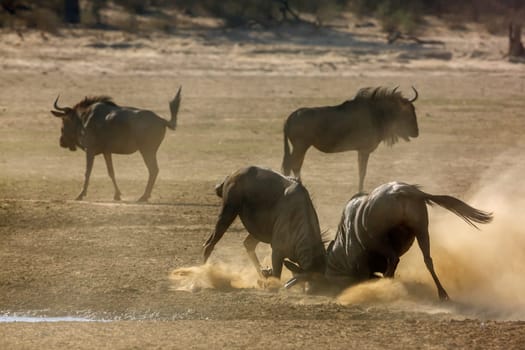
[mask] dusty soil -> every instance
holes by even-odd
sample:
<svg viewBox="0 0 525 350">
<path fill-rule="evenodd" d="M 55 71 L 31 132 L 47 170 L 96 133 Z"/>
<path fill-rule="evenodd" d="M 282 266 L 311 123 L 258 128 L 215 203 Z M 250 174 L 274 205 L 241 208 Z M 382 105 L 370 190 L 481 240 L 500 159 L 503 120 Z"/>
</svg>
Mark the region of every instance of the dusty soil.
<svg viewBox="0 0 525 350">
<path fill-rule="evenodd" d="M 0 348 L 316 348 L 521 348 L 525 341 L 525 287 L 520 277 L 525 264 L 525 233 L 522 228 L 524 123 L 524 66 L 507 63 L 502 56 L 507 39 L 488 35 L 473 28 L 465 32 L 452 32 L 437 26 L 425 36 L 445 43 L 427 48 L 409 42 L 388 46 L 376 29 L 323 30 L 283 28 L 274 32 L 238 31 L 185 31 L 173 36 L 139 36 L 117 32 L 65 31 L 58 37 L 27 32 L 23 38 L 7 32 L 0 33 L 0 281 L 0 313 L 5 315 L 76 316 L 112 322 L 0 323 Z M 429 192 L 451 194 L 495 213 L 496 222 L 473 233 L 459 219 L 432 208 L 432 251 L 436 268 L 453 301 L 440 304 L 417 248 L 401 261 L 395 286 L 378 285 L 348 299 L 306 296 L 300 290 L 272 291 L 256 288 L 207 288 L 198 275 L 192 292 L 174 289 L 169 277 L 173 269 L 201 265 L 201 246 L 213 227 L 220 204 L 212 188 L 226 175 L 241 166 L 255 164 L 279 169 L 282 155 L 282 122 L 290 112 L 302 106 L 335 104 L 351 97 L 361 86 L 397 86 L 409 95 L 412 84 L 421 92 L 416 104 L 421 136 L 409 143 L 401 142 L 390 148 L 382 144 L 371 157 L 366 184 L 368 190 L 391 179 L 420 184 Z M 168 102 L 180 84 L 184 89 L 177 131 L 168 133 L 158 155 L 161 172 L 149 204 L 136 204 L 148 177 L 140 155 L 115 156 L 115 169 L 124 200 L 116 203 L 102 159 L 97 158 L 87 198 L 81 202 L 74 201 L 82 183 L 84 156 L 59 148 L 60 121 L 48 113 L 58 93 L 62 104 L 71 105 L 86 95 L 109 94 L 119 103 L 147 108 L 168 116 Z M 326 155 L 310 149 L 303 170 L 303 180 L 311 192 L 324 230 L 334 234 L 344 204 L 357 188 L 356 153 Z M 241 243 L 246 233 L 237 221 L 218 245 L 212 260 L 237 275 L 250 269 Z M 260 247 L 261 256 L 268 253 L 268 247 Z"/>
</svg>

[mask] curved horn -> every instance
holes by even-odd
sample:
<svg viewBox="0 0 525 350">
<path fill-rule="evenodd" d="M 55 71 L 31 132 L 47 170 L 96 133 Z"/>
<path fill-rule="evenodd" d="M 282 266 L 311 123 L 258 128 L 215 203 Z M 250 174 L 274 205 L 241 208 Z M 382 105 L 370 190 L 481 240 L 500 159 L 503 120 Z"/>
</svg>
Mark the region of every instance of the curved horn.
<svg viewBox="0 0 525 350">
<path fill-rule="evenodd" d="M 399 87 L 399 85 L 398 85 L 392 90 L 392 94 L 394 94 Z"/>
<path fill-rule="evenodd" d="M 59 111 L 65 112 L 69 111 L 69 108 L 67 107 L 59 107 L 57 104 L 57 103 L 59 99 L 60 95 L 58 95 L 54 103 L 54 108 Z"/>
<path fill-rule="evenodd" d="M 417 100 L 418 96 L 418 92 L 413 85 L 412 88 L 415 93 L 415 97 L 411 100 L 408 101 L 412 103 L 415 102 Z"/>
<path fill-rule="evenodd" d="M 298 279 L 299 278 L 293 277 L 291 279 L 287 281 L 284 285 L 285 289 L 288 289 L 292 287 L 299 282 Z"/>
</svg>

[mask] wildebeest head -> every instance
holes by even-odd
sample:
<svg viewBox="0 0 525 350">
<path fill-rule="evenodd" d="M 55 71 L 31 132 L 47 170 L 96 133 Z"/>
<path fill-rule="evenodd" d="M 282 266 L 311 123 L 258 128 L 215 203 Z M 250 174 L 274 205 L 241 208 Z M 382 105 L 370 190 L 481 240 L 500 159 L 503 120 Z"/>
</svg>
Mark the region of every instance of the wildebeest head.
<svg viewBox="0 0 525 350">
<path fill-rule="evenodd" d="M 76 109 L 68 107 L 59 107 L 57 103 L 58 103 L 59 95 L 54 103 L 55 110 L 50 111 L 53 115 L 62 119 L 62 123 L 60 142 L 60 146 L 65 148 L 69 148 L 71 151 L 75 151 L 77 147 L 78 141 L 82 128 L 82 122 L 77 114 Z"/>
<path fill-rule="evenodd" d="M 397 87 L 391 92 L 399 97 L 395 100 L 397 104 L 396 107 L 391 109 L 394 119 L 393 130 L 394 134 L 402 138 L 408 142 L 410 137 L 417 137 L 419 134 L 417 119 L 413 103 L 418 99 L 418 91 L 412 86 L 415 95 L 412 99 L 408 99 L 402 96 L 401 93 L 396 93 Z"/>
<path fill-rule="evenodd" d="M 289 261 L 285 264 L 293 272 L 297 272 L 309 280 L 313 280 L 323 275 L 326 268 L 326 253 L 317 215 L 307 190 L 301 183 L 297 182 L 287 187 L 283 198 L 280 203 L 279 216 L 275 225 L 277 230 L 287 234 L 289 238 L 282 244 L 293 244 L 294 257 L 293 258 L 294 262 Z M 278 249 L 277 245 L 282 243 L 278 242 L 272 243 L 274 249 Z M 295 271 L 289 267 L 293 265 L 297 267 Z"/>
<path fill-rule="evenodd" d="M 308 294 L 316 294 L 331 295 L 335 294 L 340 290 L 335 288 L 333 284 L 325 277 L 324 272 L 316 271 L 310 272 L 304 270 L 299 264 L 285 259 L 284 264 L 293 274 L 293 277 L 285 283 L 284 287 L 287 289 L 292 287 L 298 283 L 305 283 L 305 292 Z"/>
</svg>

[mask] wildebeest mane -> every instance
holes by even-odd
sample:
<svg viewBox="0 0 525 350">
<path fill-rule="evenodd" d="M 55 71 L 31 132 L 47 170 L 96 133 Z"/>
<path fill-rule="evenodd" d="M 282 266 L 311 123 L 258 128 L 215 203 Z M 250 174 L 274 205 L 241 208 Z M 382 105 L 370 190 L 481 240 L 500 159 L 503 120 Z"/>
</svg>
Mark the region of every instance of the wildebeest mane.
<svg viewBox="0 0 525 350">
<path fill-rule="evenodd" d="M 356 94 L 354 98 L 356 100 L 391 100 L 406 99 L 402 95 L 400 91 L 396 91 L 396 89 L 391 89 L 384 87 L 366 87 L 360 89 Z"/>
<path fill-rule="evenodd" d="M 359 90 L 352 101 L 369 103 L 373 106 L 375 111 L 374 115 L 377 127 L 380 131 L 382 140 L 388 145 L 391 146 L 398 142 L 398 137 L 389 126 L 395 121 L 394 117 L 395 113 L 389 113 L 394 107 L 398 105 L 399 100 L 407 101 L 400 91 L 396 91 L 396 89 L 391 89 L 384 87 L 366 87 Z"/>
<path fill-rule="evenodd" d="M 320 229 L 321 239 L 325 247 L 332 239 L 332 238 L 328 229 Z M 294 181 L 301 187 L 306 191 L 308 192 L 300 180 L 294 177 L 286 177 L 288 178 L 293 181 Z M 310 200 L 310 204 L 313 209 L 314 212 L 317 213 L 316 206 L 315 208 L 314 201 L 314 196 L 311 194 L 309 194 Z"/>
<path fill-rule="evenodd" d="M 98 103 L 105 103 L 113 106 L 117 106 L 117 104 L 113 102 L 112 98 L 108 96 L 102 95 L 98 95 L 100 96 L 87 96 L 73 107 L 73 109 L 78 110 L 87 108 L 93 104 Z"/>
</svg>

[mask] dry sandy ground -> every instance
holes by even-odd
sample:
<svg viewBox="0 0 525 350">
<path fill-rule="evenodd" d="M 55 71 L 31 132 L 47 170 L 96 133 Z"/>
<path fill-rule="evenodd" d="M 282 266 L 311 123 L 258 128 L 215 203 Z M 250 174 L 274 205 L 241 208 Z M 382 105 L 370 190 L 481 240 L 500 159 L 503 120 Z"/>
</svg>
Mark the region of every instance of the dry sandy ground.
<svg viewBox="0 0 525 350">
<path fill-rule="evenodd" d="M 507 39 L 473 32 L 450 32 L 437 26 L 424 37 L 443 41 L 445 45 L 422 47 L 408 42 L 389 46 L 373 27 L 340 31 L 283 28 L 274 32 L 236 31 L 183 31 L 173 36 L 137 36 L 115 32 L 66 31 L 59 37 L 28 33 L 22 38 L 6 32 L 0 34 L 0 313 L 10 316 L 75 316 L 111 322 L 0 323 L 0 348 L 330 348 L 521 348 L 525 342 L 525 284 L 521 277 L 525 264 L 524 197 L 524 66 L 507 63 L 502 56 Z M 477 232 L 443 209 L 431 209 L 431 247 L 437 272 L 454 301 L 440 304 L 417 247 L 403 257 L 395 279 L 357 287 L 336 298 L 306 296 L 298 289 L 273 291 L 259 289 L 241 245 L 246 233 L 237 221 L 216 248 L 211 266 L 200 268 L 202 244 L 212 229 L 220 206 L 212 187 L 226 175 L 241 166 L 255 164 L 279 169 L 282 155 L 282 122 L 290 112 L 302 106 L 333 105 L 351 97 L 361 86 L 398 86 L 409 95 L 412 84 L 421 92 L 416 104 L 421 136 L 409 143 L 401 142 L 390 148 L 382 144 L 370 159 L 366 189 L 394 179 L 423 185 L 428 192 L 454 195 L 495 214 L 496 220 Z M 84 156 L 59 148 L 60 121 L 48 113 L 58 93 L 63 105 L 71 105 L 87 94 L 109 94 L 119 103 L 143 107 L 168 116 L 168 102 L 180 84 L 184 87 L 178 130 L 168 133 L 159 153 L 160 175 L 149 204 L 135 204 L 146 182 L 146 169 L 138 155 L 115 157 L 116 175 L 125 199 L 120 203 L 112 201 L 112 188 L 101 159 L 97 159 L 86 201 L 73 201 L 82 183 Z M 334 234 L 344 204 L 356 190 L 356 153 L 325 155 L 310 149 L 304 165 L 303 179 L 313 197 L 323 228 Z M 221 271 L 246 288 L 214 288 L 210 279 Z M 194 266 L 193 273 L 176 286 L 168 279 L 173 269 Z M 267 255 L 268 247 L 261 247 L 259 254 Z"/>
</svg>

